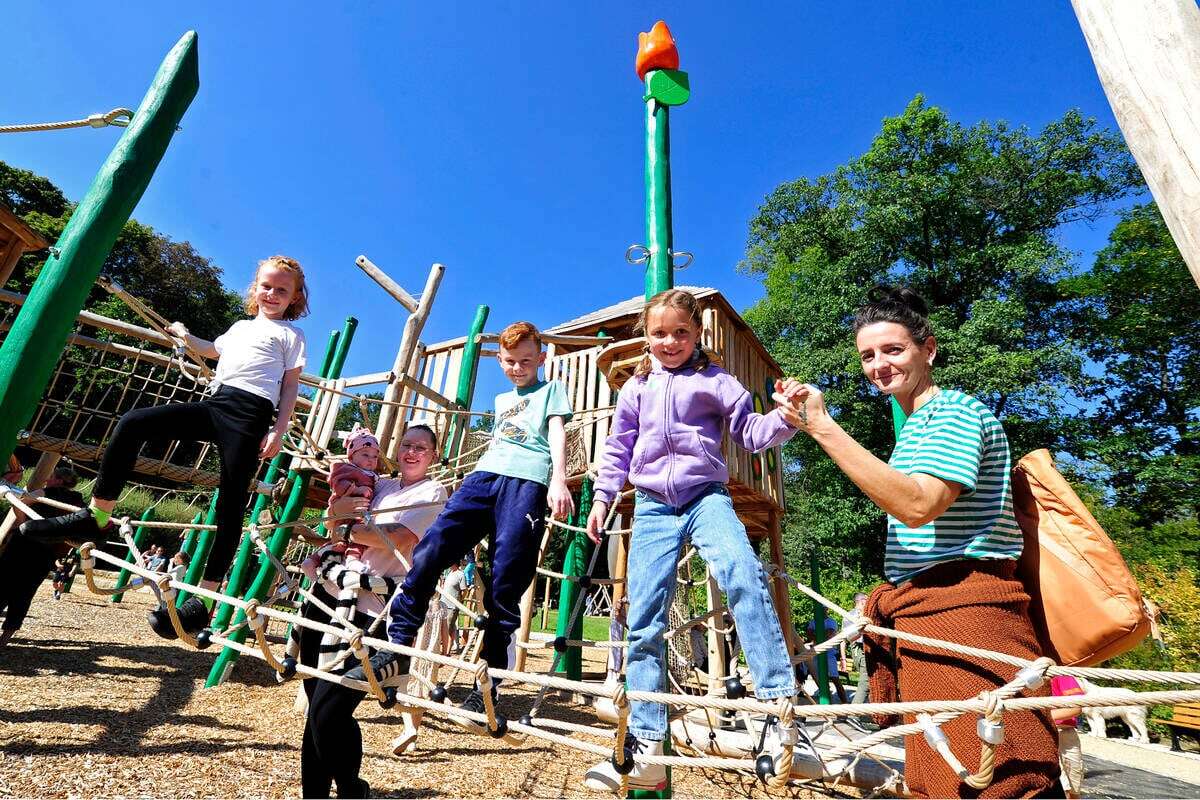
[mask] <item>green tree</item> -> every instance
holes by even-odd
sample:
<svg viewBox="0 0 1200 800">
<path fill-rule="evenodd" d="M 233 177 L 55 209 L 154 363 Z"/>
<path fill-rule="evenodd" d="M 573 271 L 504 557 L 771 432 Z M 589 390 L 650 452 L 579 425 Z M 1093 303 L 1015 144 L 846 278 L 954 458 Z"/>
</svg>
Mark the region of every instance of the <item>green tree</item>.
<svg viewBox="0 0 1200 800">
<path fill-rule="evenodd" d="M 962 126 L 918 95 L 900 116 L 887 119 L 866 153 L 826 175 L 786 182 L 769 195 L 751 222 L 747 253 L 740 269 L 763 280 L 766 297 L 747 311 L 746 318 L 787 373 L 821 386 L 841 425 L 881 458 L 892 450 L 889 408 L 862 377 L 849 326 L 853 312 L 876 282 L 903 282 L 928 298 L 939 343 L 938 382 L 976 395 L 1003 420 L 1016 455 L 1041 446 L 1073 452 L 1081 422 L 1064 402 L 1089 388 L 1084 359 L 1070 343 L 1058 282 L 1071 271 L 1072 256 L 1056 239 L 1057 228 L 1070 222 L 1099 219 L 1115 201 L 1142 188 L 1141 179 L 1119 136 L 1070 111 L 1037 134 L 999 122 Z M 788 550 L 800 575 L 810 547 L 822 547 L 849 581 L 859 572 L 880 573 L 885 530 L 881 513 L 803 435 L 788 446 Z"/>
<path fill-rule="evenodd" d="M 167 318 L 182 320 L 195 335 L 210 339 L 219 335 L 243 314 L 239 293 L 227 291 L 221 282 L 222 270 L 195 250 L 189 242 L 176 242 L 133 219 L 124 227 L 101 271 Z M 0 162 L 0 199 L 50 242 L 58 240 L 75 208 L 47 178 Z M 90 295 L 86 307 L 98 313 L 139 324 L 145 323 L 118 299 L 96 286 Z M 47 252 L 24 254 L 6 289 L 27 293 L 45 263 Z"/>
<path fill-rule="evenodd" d="M 1090 272 L 1064 281 L 1064 287 L 1079 303 L 1072 320 L 1078 346 L 1098 365 L 1100 376 L 1096 385 L 1093 434 L 1088 443 L 1089 454 L 1100 463 L 1117 505 L 1132 510 L 1139 525 L 1147 527 L 1181 515 L 1200 518 L 1200 363 L 1200 322 L 1196 314 L 1200 299 L 1187 267 L 1154 203 L 1134 207 L 1123 214 Z"/>
</svg>

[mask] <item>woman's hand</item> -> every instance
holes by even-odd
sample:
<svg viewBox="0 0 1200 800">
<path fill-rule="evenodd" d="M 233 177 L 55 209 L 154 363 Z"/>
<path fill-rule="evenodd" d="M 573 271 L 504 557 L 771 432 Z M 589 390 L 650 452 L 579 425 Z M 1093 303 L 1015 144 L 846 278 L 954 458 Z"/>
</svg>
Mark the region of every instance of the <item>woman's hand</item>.
<svg viewBox="0 0 1200 800">
<path fill-rule="evenodd" d="M 331 502 L 328 508 L 328 516 L 338 518 L 362 518 L 369 507 L 369 501 L 365 498 L 354 496 L 342 496 Z"/>
<path fill-rule="evenodd" d="M 272 428 L 264 437 L 260 446 L 260 457 L 266 459 L 272 458 L 278 453 L 281 448 L 283 437 L 282 431 Z"/>
<path fill-rule="evenodd" d="M 603 501 L 595 501 L 587 520 L 586 525 L 587 534 L 589 538 L 593 543 L 598 544 L 602 541 L 604 534 L 604 524 L 607 516 L 608 504 Z"/>
<path fill-rule="evenodd" d="M 574 503 L 565 480 L 556 477 L 551 481 L 547 498 L 553 519 L 567 519 L 574 511 Z"/>
<path fill-rule="evenodd" d="M 832 420 L 825 403 L 823 394 L 820 389 L 810 384 L 802 384 L 792 379 L 775 381 L 776 390 L 773 396 L 782 415 L 789 425 L 811 434 Z"/>
</svg>

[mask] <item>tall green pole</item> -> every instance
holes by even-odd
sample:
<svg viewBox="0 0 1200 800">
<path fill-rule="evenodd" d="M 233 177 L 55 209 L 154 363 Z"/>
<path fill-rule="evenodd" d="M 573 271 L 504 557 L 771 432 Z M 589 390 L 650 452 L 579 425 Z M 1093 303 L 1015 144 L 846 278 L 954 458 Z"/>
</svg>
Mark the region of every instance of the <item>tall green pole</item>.
<svg viewBox="0 0 1200 800">
<path fill-rule="evenodd" d="M 134 534 L 134 544 L 140 551 L 149 532 L 147 526 L 139 525 Z M 128 582 L 130 573 L 127 568 L 122 568 L 119 572 L 115 588 L 119 590 L 124 588 Z M 139 518 L 142 522 L 154 520 L 154 507 L 150 505 Z M 111 603 L 120 603 L 124 593 L 119 591 L 110 596 Z M 127 563 L 134 563 L 134 553 L 131 547 L 125 558 Z"/>
<path fill-rule="evenodd" d="M 184 577 L 184 582 L 195 585 L 203 578 L 207 561 L 217 534 L 216 530 L 206 527 L 197 531 L 194 548 L 191 552 L 191 559 Z M 212 526 L 216 524 L 217 518 L 217 508 L 219 500 L 219 488 L 214 492 L 204 520 L 204 526 Z M 176 606 L 180 608 L 192 594 L 186 590 L 180 590 L 176 599 Z"/>
<path fill-rule="evenodd" d="M 340 376 L 358 324 L 357 318 L 349 317 L 337 339 L 329 338 L 334 354 L 323 359 L 324 378 L 335 378 Z M 291 468 L 286 476 L 291 490 L 279 520 L 281 526 L 298 519 L 303 510 L 308 484 L 308 475 Z M 257 576 L 243 595 L 244 600 L 263 600 L 275 580 L 275 571 L 271 561 L 263 557 Z M 239 654 L 236 650 L 226 646 L 218 656 L 211 669 L 205 685 L 211 687 L 220 684 L 236 662 Z M 267 545 L 271 553 L 277 557 L 283 556 L 292 537 L 292 528 L 277 526 Z M 244 626 L 229 636 L 236 642 L 244 642 L 248 630 Z M 244 613 L 240 610 L 233 617 L 233 624 L 238 625 L 246 619 Z"/>
<path fill-rule="evenodd" d="M 118 235 L 143 194 L 182 117 L 199 88 L 197 33 L 190 31 L 179 40 L 165 58 L 141 104 L 75 210 L 29 294 L 0 349 L 0 464 L 12 453 L 18 431 L 29 422 L 54 370 L 74 323 Z"/>
<path fill-rule="evenodd" d="M 478 369 L 481 347 L 476 337 L 484 330 L 490 310 L 487 305 L 479 305 L 472 322 L 464 348 L 455 397 L 455 402 L 467 409 L 471 407 Z M 443 448 L 443 457 L 448 459 L 457 453 L 452 453 L 453 444 L 458 437 L 459 431 L 469 426 L 469 418 L 462 416 L 455 416 L 451 423 Z"/>
<path fill-rule="evenodd" d="M 647 300 L 659 293 L 673 287 L 673 242 L 669 115 L 671 106 L 684 104 L 690 95 L 690 88 L 687 74 L 678 70 L 661 69 L 648 72 L 645 78 L 645 138 L 646 246 L 649 252 L 645 275 L 645 296 Z"/>
<path fill-rule="evenodd" d="M 229 596 L 238 596 L 245 590 L 249 577 L 249 568 L 254 552 L 254 545 L 248 533 L 242 536 L 235 559 L 230 571 L 226 591 Z M 330 333 L 320 368 L 316 374 L 320 377 L 326 378 L 336 352 L 341 333 L 335 330 Z M 286 468 L 285 460 L 290 461 L 290 457 L 281 452 L 270 461 L 263 479 L 265 483 L 273 484 L 282 470 Z M 228 603 L 220 603 L 214 615 L 212 626 L 214 630 L 223 630 L 228 624 L 233 612 L 233 606 Z M 260 514 L 267 506 L 269 499 L 266 495 L 257 495 L 249 517 L 251 522 L 256 522 Z"/>
<path fill-rule="evenodd" d="M 570 617 L 582 590 L 577 580 L 563 579 L 560 584 L 559 607 L 556 626 L 556 637 L 581 640 L 583 633 L 583 613 L 579 613 L 572 626 Z M 569 577 L 584 575 L 586 568 L 586 554 L 588 543 L 586 534 L 576 531 L 568 531 L 569 540 L 562 568 L 563 574 Z M 561 655 L 556 669 L 556 673 L 565 673 L 570 680 L 582 680 L 582 646 L 569 646 Z M 592 480 L 585 476 L 579 496 L 577 513 L 573 523 L 581 527 L 585 525 L 592 506 Z"/>
<path fill-rule="evenodd" d="M 672 68 L 652 68 L 644 75 L 645 131 L 646 246 L 649 251 L 645 274 L 645 300 L 649 300 L 655 295 L 673 287 L 673 239 L 670 158 L 669 107 L 684 104 L 691 95 L 688 74 Z M 672 772 L 668 766 L 665 788 L 661 791 L 630 789 L 628 798 L 672 798 Z M 676 47 L 665 24 L 660 21 L 648 35 L 651 40 L 659 36 L 659 46 L 666 45 L 673 54 Z M 668 732 L 664 745 L 664 753 L 670 753 L 671 738 Z M 677 52 L 672 65 L 678 65 Z M 560 618 L 564 612 L 560 605 Z"/>
</svg>

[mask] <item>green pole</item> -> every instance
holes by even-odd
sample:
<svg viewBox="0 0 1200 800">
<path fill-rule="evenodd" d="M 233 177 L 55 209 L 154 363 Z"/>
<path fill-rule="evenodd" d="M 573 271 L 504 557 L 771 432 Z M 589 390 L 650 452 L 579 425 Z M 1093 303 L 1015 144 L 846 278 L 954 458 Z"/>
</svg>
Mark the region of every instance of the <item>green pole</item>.
<svg viewBox="0 0 1200 800">
<path fill-rule="evenodd" d="M 230 571 L 225 593 L 230 596 L 239 596 L 246 588 L 250 572 L 249 568 L 254 552 L 254 545 L 247 532 L 242 536 L 235 559 Z M 330 333 L 320 369 L 316 374 L 320 377 L 326 377 L 342 334 L 335 330 Z M 281 452 L 270 461 L 263 479 L 265 483 L 273 484 L 282 470 L 286 468 L 285 460 L 290 461 L 290 457 Z M 212 624 L 213 630 L 223 630 L 228 624 L 233 612 L 233 606 L 228 603 L 219 603 Z M 267 496 L 257 495 L 249 517 L 251 522 L 256 522 L 261 512 L 267 507 L 269 500 Z"/>
<path fill-rule="evenodd" d="M 142 549 L 145 539 L 149 532 L 147 526 L 139 525 L 134 534 L 134 544 L 140 550 Z M 130 574 L 128 568 L 122 568 L 119 573 L 116 584 L 117 589 L 123 589 L 127 584 Z M 143 522 L 153 520 L 155 515 L 153 506 L 146 509 L 139 519 Z M 123 592 L 113 593 L 110 599 L 114 604 L 122 601 Z M 129 549 L 125 559 L 127 563 L 133 563 L 134 557 L 133 549 Z"/>
<path fill-rule="evenodd" d="M 901 432 L 907 420 L 907 416 L 897 400 L 894 396 L 890 396 L 890 403 L 894 433 L 895 438 L 898 440 Z"/>
<path fill-rule="evenodd" d="M 185 553 L 190 556 L 195 548 L 197 533 L 196 528 L 191 528 L 186 531 L 183 542 L 180 547 L 180 551 Z M 193 521 L 192 525 L 199 525 L 205 516 L 202 512 L 197 514 Z"/>
<path fill-rule="evenodd" d="M 203 578 L 207 560 L 217 534 L 215 530 L 205 528 L 197 531 L 194 547 L 191 553 L 191 559 L 184 577 L 184 582 L 195 585 Z M 219 489 L 215 490 L 204 520 L 204 525 L 211 526 L 216 524 Z M 180 607 L 192 594 L 186 590 L 180 590 L 177 596 L 176 606 Z"/>
<path fill-rule="evenodd" d="M 335 378 L 340 376 L 358 324 L 357 318 L 348 317 L 336 342 L 331 335 L 330 343 L 333 347 L 333 356 L 323 359 L 324 378 Z M 280 525 L 296 521 L 303 512 L 309 477 L 293 469 L 288 471 L 287 480 L 292 488 L 279 520 Z M 257 576 L 243 596 L 245 600 L 263 600 L 274 581 L 275 571 L 269 560 L 262 558 Z M 216 686 L 222 682 L 237 660 L 238 652 L 226 646 L 217 657 L 206 681 L 206 687 Z M 277 557 L 282 558 L 292 537 L 291 527 L 277 527 L 268 544 L 268 549 Z M 229 637 L 240 643 L 244 642 L 247 631 L 243 626 Z M 233 617 L 233 625 L 238 625 L 246 619 L 244 613 L 240 609 Z"/>
<path fill-rule="evenodd" d="M 816 678 L 819 704 L 826 705 L 831 704 L 827 654 L 823 653 L 815 658 Z M 814 643 L 822 643 L 828 638 L 825 633 L 826 611 L 825 606 L 813 599 Z M 810 556 L 810 584 L 815 593 L 820 593 L 820 572 L 817 553 L 814 549 Z"/>
<path fill-rule="evenodd" d="M 582 640 L 583 614 L 579 614 L 574 625 L 569 626 L 571 613 L 581 593 L 580 585 L 575 580 L 563 579 L 560 583 L 559 605 L 556 627 L 556 637 Z M 578 577 L 583 576 L 586 569 L 586 553 L 588 542 L 585 534 L 578 531 L 569 531 L 570 536 L 562 568 L 563 575 Z M 582 680 L 582 647 L 570 646 L 562 654 L 558 661 L 556 673 L 565 673 L 570 680 Z M 592 483 L 590 477 L 585 477 L 578 497 L 577 512 L 573 524 L 581 527 L 585 525 L 592 503 Z"/>
<path fill-rule="evenodd" d="M 197 33 L 190 31 L 181 38 L 164 59 L 142 103 L 75 210 L 29 294 L 0 349 L 0 464 L 10 456 L 19 430 L 28 423 L 38 405 L 73 326 L 108 254 L 147 186 L 189 104 L 199 90 Z"/>
<path fill-rule="evenodd" d="M 481 347 L 476 337 L 483 332 L 491 309 L 486 305 L 479 305 L 472 321 L 464 348 L 455 398 L 455 402 L 467 410 L 471 407 L 478 369 Z M 452 455 L 452 445 L 458 437 L 459 431 L 469 426 L 469 417 L 455 416 L 451 423 L 444 445 L 443 457 L 449 459 Z"/>
<path fill-rule="evenodd" d="M 669 106 L 683 105 L 691 95 L 688 74 L 675 69 L 654 69 L 645 74 L 645 188 L 646 228 L 648 257 L 645 274 L 645 297 L 647 301 L 657 294 L 673 287 L 673 237 L 670 162 Z M 667 767 L 666 788 L 660 791 L 629 790 L 627 798 L 672 798 L 672 770 Z M 664 740 L 664 753 L 670 753 L 670 734 Z"/>
<path fill-rule="evenodd" d="M 281 525 L 295 521 L 303 510 L 309 477 L 293 470 L 288 475 L 292 489 L 280 519 Z M 270 589 L 275 576 L 275 571 L 269 560 L 264 558 L 256 578 L 244 595 L 245 600 L 262 600 Z M 205 687 L 218 686 L 237 660 L 238 652 L 226 646 L 217 657 L 206 681 Z M 268 544 L 268 549 L 277 557 L 283 557 L 291 537 L 291 528 L 277 527 Z M 248 627 L 244 626 L 230 634 L 229 638 L 239 643 L 245 642 Z M 239 609 L 233 619 L 233 623 L 236 627 L 245 621 L 245 613 Z"/>
<path fill-rule="evenodd" d="M 684 104 L 690 95 L 690 87 L 686 73 L 669 69 L 648 71 L 645 78 L 645 151 L 646 228 L 648 259 L 645 274 L 645 296 L 647 300 L 659 293 L 673 287 L 673 244 L 669 110 L 671 106 Z"/>
</svg>

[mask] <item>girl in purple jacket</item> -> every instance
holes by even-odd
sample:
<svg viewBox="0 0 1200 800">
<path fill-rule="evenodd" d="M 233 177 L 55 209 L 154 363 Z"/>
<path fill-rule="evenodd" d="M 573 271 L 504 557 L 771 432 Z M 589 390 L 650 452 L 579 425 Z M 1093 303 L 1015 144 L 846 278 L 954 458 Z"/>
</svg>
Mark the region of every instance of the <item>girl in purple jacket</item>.
<svg viewBox="0 0 1200 800">
<path fill-rule="evenodd" d="M 647 336 L 647 353 L 632 379 L 620 391 L 612 429 L 600 459 L 593 506 L 587 522 L 588 536 L 599 544 L 608 509 L 628 478 L 637 491 L 628 562 L 628 623 L 627 684 L 630 691 L 665 691 L 667 614 L 676 588 L 676 566 L 683 544 L 690 539 L 728 597 L 759 700 L 788 697 L 796 692 L 789 654 L 768 591 L 766 576 L 736 513 L 726 485 L 729 473 L 720 449 L 725 428 L 733 439 L 752 453 L 780 445 L 796 433 L 777 410 L 764 415 L 754 412 L 751 395 L 735 378 L 713 363 L 698 343 L 702 328 L 701 307 L 688 291 L 669 290 L 655 296 L 646 304 L 636 328 Z M 661 755 L 668 718 L 664 704 L 631 700 L 631 719 L 625 745 L 627 755 Z M 622 779 L 608 760 L 587 771 L 584 786 L 598 790 L 619 791 Z M 665 766 L 638 763 L 628 777 L 630 788 L 660 788 L 665 785 Z M 802 385 L 792 380 L 777 383 L 777 392 L 789 401 Z M 776 730 L 774 737 L 791 735 Z"/>
</svg>

